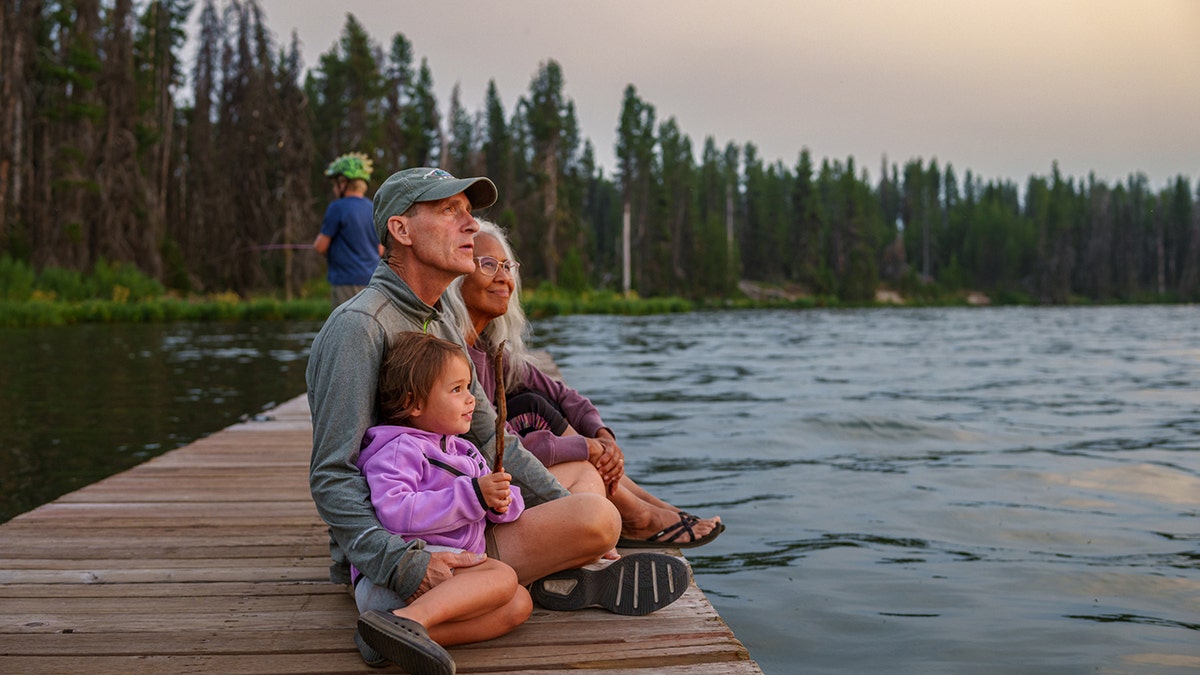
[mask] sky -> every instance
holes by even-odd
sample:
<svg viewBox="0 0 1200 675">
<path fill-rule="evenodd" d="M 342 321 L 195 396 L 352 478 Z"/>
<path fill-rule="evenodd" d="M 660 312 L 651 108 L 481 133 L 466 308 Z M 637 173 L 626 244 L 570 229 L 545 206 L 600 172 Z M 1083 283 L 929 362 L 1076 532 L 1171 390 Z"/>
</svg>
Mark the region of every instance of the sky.
<svg viewBox="0 0 1200 675">
<path fill-rule="evenodd" d="M 1200 180 L 1200 0 L 747 0 L 740 2 L 705 0 L 532 0 L 417 2 L 406 0 L 259 0 L 267 25 L 281 45 L 298 36 L 304 63 L 310 67 L 335 45 L 350 12 L 385 50 L 398 31 L 412 42 L 416 60 L 427 59 L 443 114 L 456 83 L 466 110 L 481 111 L 490 79 L 510 113 L 541 64 L 552 58 L 563 68 L 566 95 L 574 101 L 582 130 L 609 176 L 615 163 L 613 147 L 624 91 L 631 83 L 661 121 L 673 118 L 699 155 L 708 136 L 719 145 L 754 143 L 764 161 L 795 167 L 801 149 L 807 148 L 816 162 L 851 158 L 877 180 L 882 158 L 901 166 L 912 158 L 952 165 L 960 179 L 968 169 L 985 180 L 1010 180 L 1022 186 L 1031 175 L 1049 176 L 1056 161 L 1063 175 L 1084 179 L 1090 174 L 1112 185 L 1139 171 L 1158 189 L 1178 175 Z"/>
</svg>

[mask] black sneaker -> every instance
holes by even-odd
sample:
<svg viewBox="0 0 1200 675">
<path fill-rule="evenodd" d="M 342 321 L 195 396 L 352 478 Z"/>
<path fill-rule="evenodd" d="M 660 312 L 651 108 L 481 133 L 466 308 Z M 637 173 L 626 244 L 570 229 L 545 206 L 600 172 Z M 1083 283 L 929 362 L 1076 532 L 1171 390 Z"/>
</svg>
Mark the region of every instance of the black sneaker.
<svg viewBox="0 0 1200 675">
<path fill-rule="evenodd" d="M 620 615 L 644 615 L 665 607 L 679 598 L 689 586 L 689 575 L 687 563 L 677 557 L 664 554 L 647 552 L 626 555 L 615 561 L 606 561 L 584 567 L 557 572 L 536 581 L 531 587 L 532 598 L 544 608 L 559 611 L 571 611 L 595 605 Z"/>
</svg>

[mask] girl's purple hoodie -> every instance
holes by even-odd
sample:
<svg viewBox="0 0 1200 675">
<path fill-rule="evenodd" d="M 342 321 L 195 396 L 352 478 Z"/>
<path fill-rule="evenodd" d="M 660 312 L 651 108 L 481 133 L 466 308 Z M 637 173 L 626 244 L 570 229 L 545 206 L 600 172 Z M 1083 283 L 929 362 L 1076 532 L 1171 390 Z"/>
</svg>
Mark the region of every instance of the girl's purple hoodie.
<svg viewBox="0 0 1200 675">
<path fill-rule="evenodd" d="M 364 437 L 361 451 L 356 463 L 368 481 L 373 506 L 381 523 L 391 532 L 407 539 L 423 539 L 427 544 L 451 547 L 478 553 L 485 552 L 484 522 L 502 523 L 514 521 L 525 508 L 518 486 L 510 486 L 512 499 L 505 514 L 497 513 L 487 506 L 478 487 L 477 478 L 491 472 L 482 456 L 472 443 L 459 437 L 432 433 L 409 427 L 381 425 L 369 428 Z"/>
</svg>

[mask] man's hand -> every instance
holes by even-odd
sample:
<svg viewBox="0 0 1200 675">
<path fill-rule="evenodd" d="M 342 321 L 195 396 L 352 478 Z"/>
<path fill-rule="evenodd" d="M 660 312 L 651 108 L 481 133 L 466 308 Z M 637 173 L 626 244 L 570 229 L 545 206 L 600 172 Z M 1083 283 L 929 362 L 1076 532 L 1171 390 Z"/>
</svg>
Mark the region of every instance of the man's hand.
<svg viewBox="0 0 1200 675">
<path fill-rule="evenodd" d="M 509 488 L 511 483 L 511 474 L 502 471 L 491 473 L 477 479 L 481 494 L 489 507 L 499 513 L 506 513 L 511 502 L 512 496 Z"/>
<path fill-rule="evenodd" d="M 470 567 L 481 563 L 487 559 L 487 555 L 467 552 L 458 553 L 446 551 L 431 552 L 431 559 L 428 565 L 425 576 L 415 592 L 405 602 L 409 604 L 436 586 L 452 577 L 456 568 Z"/>
</svg>

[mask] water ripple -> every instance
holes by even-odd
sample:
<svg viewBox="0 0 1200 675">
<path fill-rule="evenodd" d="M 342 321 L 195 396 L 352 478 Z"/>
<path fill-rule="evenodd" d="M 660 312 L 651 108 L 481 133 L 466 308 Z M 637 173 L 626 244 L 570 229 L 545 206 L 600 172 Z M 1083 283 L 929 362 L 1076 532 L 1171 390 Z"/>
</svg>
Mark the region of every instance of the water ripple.
<svg viewBox="0 0 1200 675">
<path fill-rule="evenodd" d="M 1129 614 L 1103 614 L 1101 615 L 1063 615 L 1067 618 L 1094 621 L 1100 623 L 1124 623 L 1181 628 L 1188 630 L 1200 631 L 1200 623 L 1193 623 L 1181 621 Z"/>
</svg>

